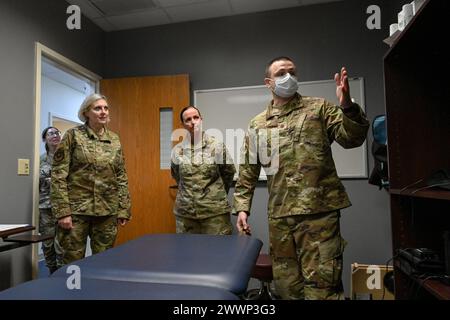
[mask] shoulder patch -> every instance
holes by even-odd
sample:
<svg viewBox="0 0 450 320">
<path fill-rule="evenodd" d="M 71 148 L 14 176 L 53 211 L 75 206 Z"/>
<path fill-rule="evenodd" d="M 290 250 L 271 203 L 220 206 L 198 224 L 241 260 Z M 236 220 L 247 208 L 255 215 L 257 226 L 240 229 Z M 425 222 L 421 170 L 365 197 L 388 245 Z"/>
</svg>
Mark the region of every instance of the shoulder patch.
<svg viewBox="0 0 450 320">
<path fill-rule="evenodd" d="M 63 148 L 59 148 L 55 153 L 53 159 L 54 162 L 59 162 L 63 160 L 64 158 L 64 150 Z"/>
</svg>

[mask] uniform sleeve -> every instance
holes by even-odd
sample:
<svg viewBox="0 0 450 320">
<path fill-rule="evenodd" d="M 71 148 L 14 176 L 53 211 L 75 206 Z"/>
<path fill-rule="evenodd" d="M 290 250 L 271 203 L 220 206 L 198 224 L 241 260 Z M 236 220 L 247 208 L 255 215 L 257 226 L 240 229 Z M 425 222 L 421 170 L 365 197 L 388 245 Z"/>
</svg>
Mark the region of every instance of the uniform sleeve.
<svg viewBox="0 0 450 320">
<path fill-rule="evenodd" d="M 119 204 L 118 213 L 118 218 L 121 218 L 131 220 L 131 203 L 128 185 L 128 180 L 125 166 L 125 162 L 121 146 L 117 154 L 118 160 L 116 178 L 117 179 L 118 187 Z"/>
<path fill-rule="evenodd" d="M 236 212 L 245 211 L 249 216 L 254 192 L 258 179 L 261 167 L 261 165 L 257 156 L 256 141 L 256 134 L 250 134 L 251 130 L 249 130 L 246 135 L 244 141 L 241 151 L 241 157 L 239 165 L 239 172 L 238 179 L 235 186 L 234 201 L 234 208 Z"/>
<path fill-rule="evenodd" d="M 44 171 L 42 167 L 43 163 L 43 158 L 41 155 L 40 159 L 39 174 L 39 189 L 40 191 L 43 187 L 45 183 L 45 179 L 46 177 L 44 173 Z"/>
<path fill-rule="evenodd" d="M 175 180 L 177 184 L 178 186 L 180 181 L 179 167 L 179 163 L 177 151 L 177 146 L 176 146 L 172 149 L 171 158 L 171 174 L 172 176 Z"/>
<path fill-rule="evenodd" d="M 355 103 L 350 108 L 344 110 L 326 101 L 325 102 L 322 111 L 330 141 L 336 141 L 343 147 L 347 149 L 357 147 L 363 144 L 366 138 L 369 126 L 369 122 L 360 106 Z"/>
<path fill-rule="evenodd" d="M 69 130 L 64 136 L 58 146 L 53 158 L 52 167 L 50 194 L 50 200 L 52 207 L 52 212 L 56 219 L 59 219 L 71 215 L 70 203 L 68 193 L 67 178 L 69 174 L 71 159 L 72 144 L 74 140 L 72 131 Z"/>
<path fill-rule="evenodd" d="M 234 177 L 236 171 L 235 166 L 233 162 L 233 160 L 228 151 L 225 145 L 224 144 L 222 145 L 223 151 L 223 163 L 219 164 L 219 168 L 220 174 L 224 183 L 225 188 L 227 195 L 229 190 L 232 185 Z"/>
</svg>

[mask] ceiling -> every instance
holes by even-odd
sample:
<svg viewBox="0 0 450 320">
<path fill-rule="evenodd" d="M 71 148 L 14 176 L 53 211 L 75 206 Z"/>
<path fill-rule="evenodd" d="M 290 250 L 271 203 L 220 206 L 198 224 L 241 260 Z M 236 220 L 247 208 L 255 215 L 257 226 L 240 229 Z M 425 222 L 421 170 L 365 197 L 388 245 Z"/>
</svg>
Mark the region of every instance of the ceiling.
<svg viewBox="0 0 450 320">
<path fill-rule="evenodd" d="M 61 83 L 71 88 L 80 92 L 85 95 L 95 90 L 95 84 L 90 82 L 89 80 L 68 70 L 66 70 L 61 66 L 43 56 L 42 60 L 41 71 L 42 75 L 53 80 Z"/>
<path fill-rule="evenodd" d="M 273 10 L 277 9 L 308 5 L 331 2 L 341 1 L 343 0 L 65 0 L 71 4 L 78 5 L 82 13 L 105 31 L 112 31 L 152 26 L 205 19 L 218 17 Z"/>
</svg>

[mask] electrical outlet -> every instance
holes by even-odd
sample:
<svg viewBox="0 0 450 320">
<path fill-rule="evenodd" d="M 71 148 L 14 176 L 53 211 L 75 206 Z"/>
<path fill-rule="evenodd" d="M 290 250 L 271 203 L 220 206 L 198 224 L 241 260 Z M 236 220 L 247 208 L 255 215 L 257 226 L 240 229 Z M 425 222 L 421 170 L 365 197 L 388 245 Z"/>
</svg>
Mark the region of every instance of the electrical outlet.
<svg viewBox="0 0 450 320">
<path fill-rule="evenodd" d="M 18 175 L 29 175 L 30 173 L 30 160 L 28 159 L 18 159 Z"/>
</svg>

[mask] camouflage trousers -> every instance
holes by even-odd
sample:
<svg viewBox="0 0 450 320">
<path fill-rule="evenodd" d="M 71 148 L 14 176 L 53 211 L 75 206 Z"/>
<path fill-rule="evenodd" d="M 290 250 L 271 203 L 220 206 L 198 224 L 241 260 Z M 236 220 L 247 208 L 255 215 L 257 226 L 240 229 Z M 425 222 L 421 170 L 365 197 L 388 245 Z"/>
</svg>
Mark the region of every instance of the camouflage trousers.
<svg viewBox="0 0 450 320">
<path fill-rule="evenodd" d="M 57 227 L 56 236 L 61 248 L 61 251 L 57 258 L 58 267 L 61 267 L 74 261 L 84 258 L 87 244 L 87 237 L 89 236 L 90 240 L 90 244 L 92 251 L 92 255 L 106 250 L 112 247 L 115 241 L 117 233 L 117 216 L 100 216 L 72 215 L 72 221 L 73 229 L 67 230 Z"/>
<path fill-rule="evenodd" d="M 226 214 L 220 215 L 209 218 L 201 219 L 192 219 L 179 216 L 176 216 L 176 232 L 179 233 L 202 234 L 219 235 L 232 235 L 232 227 L 230 219 L 230 214 Z"/>
<path fill-rule="evenodd" d="M 339 211 L 325 213 L 278 218 L 269 218 L 269 226 L 270 248 L 273 266 L 273 273 L 276 290 L 282 299 L 331 300 L 339 300 L 344 299 L 342 280 L 343 253 L 346 242 L 341 236 L 339 223 L 340 215 Z"/>
<path fill-rule="evenodd" d="M 55 234 L 56 220 L 53 215 L 50 208 L 46 209 L 41 207 L 39 210 L 39 231 L 41 235 L 50 235 L 53 237 L 42 242 L 42 248 L 47 268 L 48 268 L 50 273 L 52 273 L 57 270 L 57 252 L 59 248 L 57 240 L 55 238 Z"/>
</svg>

